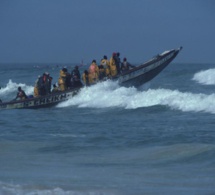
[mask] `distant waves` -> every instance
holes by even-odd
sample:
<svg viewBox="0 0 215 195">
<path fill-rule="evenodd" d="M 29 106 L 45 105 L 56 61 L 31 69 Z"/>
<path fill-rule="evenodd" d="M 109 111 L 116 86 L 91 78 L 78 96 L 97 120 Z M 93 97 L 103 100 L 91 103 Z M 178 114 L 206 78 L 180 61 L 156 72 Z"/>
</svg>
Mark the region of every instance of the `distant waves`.
<svg viewBox="0 0 215 195">
<path fill-rule="evenodd" d="M 215 85 L 215 69 L 207 69 L 209 70 L 204 70 L 199 72 L 195 74 L 194 75 L 192 80 L 193 80 L 201 84 L 208 85 Z"/>
</svg>

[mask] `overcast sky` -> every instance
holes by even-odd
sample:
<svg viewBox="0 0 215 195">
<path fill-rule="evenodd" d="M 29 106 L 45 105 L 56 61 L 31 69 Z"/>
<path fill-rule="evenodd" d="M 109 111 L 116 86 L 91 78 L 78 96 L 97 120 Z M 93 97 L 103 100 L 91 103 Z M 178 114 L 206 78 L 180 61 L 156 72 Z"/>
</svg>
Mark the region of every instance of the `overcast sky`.
<svg viewBox="0 0 215 195">
<path fill-rule="evenodd" d="M 196 63 L 215 63 L 215 0 L 0 0 L 0 63 L 68 63 L 79 62 L 83 60 L 88 63 L 95 59 L 98 61 L 106 54 L 109 59 L 113 51 L 121 52 L 121 58 L 126 56 L 130 62 L 143 62 L 155 55 L 166 50 L 183 46 L 183 50 L 173 62 Z"/>
</svg>

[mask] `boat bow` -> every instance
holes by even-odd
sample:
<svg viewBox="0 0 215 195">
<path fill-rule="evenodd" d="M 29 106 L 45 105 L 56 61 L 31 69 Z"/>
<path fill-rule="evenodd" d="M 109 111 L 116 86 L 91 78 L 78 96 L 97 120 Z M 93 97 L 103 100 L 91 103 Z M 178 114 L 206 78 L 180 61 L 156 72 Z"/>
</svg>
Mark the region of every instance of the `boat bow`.
<svg viewBox="0 0 215 195">
<path fill-rule="evenodd" d="M 151 80 L 161 72 L 177 55 L 180 51 L 181 51 L 182 47 L 179 47 L 179 48 L 163 52 L 163 53 L 157 55 L 148 61 L 143 64 L 136 67 L 125 73 L 121 74 L 118 78 L 119 84 L 123 86 L 128 87 L 133 86 L 138 87 Z"/>
</svg>

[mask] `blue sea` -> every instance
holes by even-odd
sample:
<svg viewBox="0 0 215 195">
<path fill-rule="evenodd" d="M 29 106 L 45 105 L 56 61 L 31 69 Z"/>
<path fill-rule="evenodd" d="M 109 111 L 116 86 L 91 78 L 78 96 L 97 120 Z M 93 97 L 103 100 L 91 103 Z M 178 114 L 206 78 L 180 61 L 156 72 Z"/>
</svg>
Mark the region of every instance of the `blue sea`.
<svg viewBox="0 0 215 195">
<path fill-rule="evenodd" d="M 152 195 L 162 194 L 169 195 L 215 195 L 215 64 L 189 64 L 172 63 L 157 76 L 157 77 L 139 88 L 127 88 L 119 86 L 117 82 L 107 81 L 87 88 L 83 88 L 78 95 L 54 107 L 41 109 L 25 110 L 0 110 L 0 195 L 7 195 Z M 75 64 L 0 64 L 0 98 L 4 101 L 11 101 L 16 95 L 18 86 L 22 87 L 28 95 L 33 94 L 33 88 L 36 78 L 45 72 L 49 72 L 53 78 L 53 83 L 57 82 L 60 69 L 65 65 L 70 72 Z M 81 72 L 89 66 L 80 67 Z"/>
</svg>

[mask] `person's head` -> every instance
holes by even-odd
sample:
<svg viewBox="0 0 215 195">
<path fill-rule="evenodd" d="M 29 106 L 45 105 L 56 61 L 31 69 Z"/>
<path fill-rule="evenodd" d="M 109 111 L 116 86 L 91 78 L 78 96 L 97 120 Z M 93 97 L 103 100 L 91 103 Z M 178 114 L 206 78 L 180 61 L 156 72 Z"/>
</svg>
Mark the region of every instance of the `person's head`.
<svg viewBox="0 0 215 195">
<path fill-rule="evenodd" d="M 21 87 L 18 87 L 18 91 L 21 91 L 22 90 Z"/>
<path fill-rule="evenodd" d="M 112 56 L 116 56 L 116 53 L 114 52 L 113 51 Z"/>
<path fill-rule="evenodd" d="M 95 58 L 92 62 L 92 63 L 96 63 L 96 62 Z"/>
<path fill-rule="evenodd" d="M 117 54 L 118 58 L 120 55 L 120 53 L 118 51 Z"/>
<path fill-rule="evenodd" d="M 67 68 L 64 67 L 62 70 L 63 72 L 67 72 Z"/>
<path fill-rule="evenodd" d="M 127 61 L 127 59 L 125 58 L 123 58 L 123 61 Z"/>
<path fill-rule="evenodd" d="M 103 58 L 106 59 L 107 59 L 107 56 L 105 54 Z"/>
<path fill-rule="evenodd" d="M 76 71 L 78 69 L 80 68 L 77 66 L 75 66 Z"/>
</svg>

